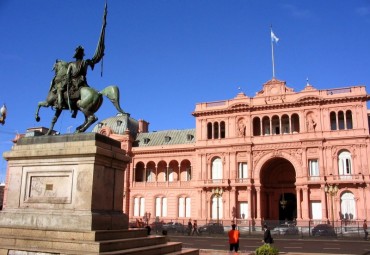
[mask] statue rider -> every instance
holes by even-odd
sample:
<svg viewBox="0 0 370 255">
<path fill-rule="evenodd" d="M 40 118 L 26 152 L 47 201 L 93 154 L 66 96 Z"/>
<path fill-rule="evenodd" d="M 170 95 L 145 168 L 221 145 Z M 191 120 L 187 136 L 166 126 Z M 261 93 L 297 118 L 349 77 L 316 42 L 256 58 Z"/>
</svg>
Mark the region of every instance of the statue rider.
<svg viewBox="0 0 370 255">
<path fill-rule="evenodd" d="M 79 90 L 80 87 L 84 87 L 88 86 L 86 78 L 87 72 L 88 67 L 90 66 L 93 71 L 95 63 L 91 60 L 89 59 L 85 60 L 82 58 L 86 55 L 84 53 L 84 49 L 82 46 L 78 46 L 75 50 L 75 53 L 73 57 L 77 60 L 76 61 L 69 63 L 67 71 L 67 77 L 68 85 L 72 87 L 69 87 L 74 90 Z"/>
<path fill-rule="evenodd" d="M 66 74 L 66 80 L 63 82 L 56 83 L 54 78 L 52 82 L 52 86 L 56 87 L 57 93 L 57 109 L 63 109 L 63 95 L 65 90 L 67 89 L 68 97 L 72 96 L 73 97 L 79 95 L 79 91 L 81 87 L 89 87 L 86 79 L 87 71 L 89 65 L 93 71 L 95 64 L 99 63 L 102 59 L 104 55 L 105 43 L 104 44 L 105 38 L 106 17 L 107 13 L 107 4 L 105 4 L 105 8 L 103 18 L 103 23 L 97 47 L 93 56 L 92 59 L 88 59 L 84 60 L 84 49 L 82 46 L 78 46 L 75 50 L 75 53 L 73 57 L 77 60 L 68 63 L 68 66 Z M 68 105 L 70 109 L 70 107 L 68 98 Z M 74 113 L 71 117 L 75 117 Z"/>
</svg>

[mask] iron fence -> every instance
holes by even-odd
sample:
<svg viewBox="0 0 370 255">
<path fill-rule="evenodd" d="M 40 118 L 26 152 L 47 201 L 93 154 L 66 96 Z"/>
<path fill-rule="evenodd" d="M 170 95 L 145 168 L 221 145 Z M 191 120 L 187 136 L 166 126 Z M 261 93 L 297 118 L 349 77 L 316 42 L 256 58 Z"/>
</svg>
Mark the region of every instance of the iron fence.
<svg viewBox="0 0 370 255">
<path fill-rule="evenodd" d="M 231 226 L 234 222 L 241 234 L 241 237 L 246 237 L 251 236 L 262 237 L 263 233 L 262 227 L 265 223 L 269 228 L 274 238 L 290 238 L 294 239 L 311 238 L 364 238 L 364 231 L 362 225 L 364 221 L 356 220 L 344 220 L 331 222 L 319 220 L 301 221 L 278 221 L 272 220 L 258 221 L 242 219 L 237 219 L 233 221 L 225 220 L 197 220 L 197 233 L 189 229 L 188 226 L 189 219 L 172 219 L 165 221 L 158 218 L 153 221 L 146 221 L 139 227 L 135 218 L 130 220 L 129 228 L 150 226 L 152 234 L 162 234 L 163 230 L 166 230 L 168 235 L 197 235 L 197 234 L 206 236 L 225 235 L 231 228 Z M 190 218 L 192 225 L 194 224 L 194 220 Z"/>
</svg>

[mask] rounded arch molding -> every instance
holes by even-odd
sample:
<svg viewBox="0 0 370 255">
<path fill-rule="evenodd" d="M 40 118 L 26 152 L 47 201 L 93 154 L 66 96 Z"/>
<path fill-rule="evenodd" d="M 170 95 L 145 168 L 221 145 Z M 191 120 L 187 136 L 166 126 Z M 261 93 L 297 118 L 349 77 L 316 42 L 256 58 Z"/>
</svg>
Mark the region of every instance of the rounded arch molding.
<svg viewBox="0 0 370 255">
<path fill-rule="evenodd" d="M 258 180 L 258 183 L 260 183 L 260 178 L 261 170 L 266 162 L 272 159 L 277 158 L 275 159 L 280 158 L 285 159 L 290 162 L 293 166 L 295 170 L 296 174 L 296 177 L 301 176 L 302 176 L 302 166 L 301 159 L 299 160 L 298 161 L 297 157 L 292 155 L 292 154 L 282 151 L 273 151 L 267 153 L 261 157 L 261 158 L 256 161 L 253 173 L 252 172 L 252 177 L 254 180 Z"/>
</svg>

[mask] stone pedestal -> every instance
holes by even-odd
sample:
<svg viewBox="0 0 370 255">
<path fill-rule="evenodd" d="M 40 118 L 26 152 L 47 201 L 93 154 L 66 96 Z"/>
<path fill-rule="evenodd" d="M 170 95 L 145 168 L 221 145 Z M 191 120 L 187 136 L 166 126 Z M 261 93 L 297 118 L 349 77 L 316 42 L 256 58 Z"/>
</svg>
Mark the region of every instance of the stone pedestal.
<svg viewBox="0 0 370 255">
<path fill-rule="evenodd" d="M 4 208 L 0 213 L 0 227 L 4 233 L 17 233 L 16 229 L 23 229 L 22 233 L 31 236 L 42 231 L 57 231 L 53 234 L 72 231 L 76 233 L 97 230 L 107 230 L 128 229 L 128 217 L 122 212 L 123 202 L 124 171 L 130 159 L 120 147 L 119 142 L 96 133 L 79 134 L 55 136 L 38 136 L 21 138 L 11 151 L 3 153 L 4 158 L 8 161 L 8 169 L 9 173 L 5 200 L 6 204 Z"/>
<path fill-rule="evenodd" d="M 130 159 L 120 147 L 119 142 L 96 133 L 88 133 L 86 134 L 79 134 L 56 136 L 25 137 L 18 141 L 11 151 L 5 152 L 3 156 L 8 162 L 8 168 L 9 172 L 6 195 L 6 205 L 0 216 L 0 226 L 61 230 L 87 230 L 128 229 L 128 219 L 122 211 L 123 205 L 123 193 L 124 171 Z"/>
</svg>

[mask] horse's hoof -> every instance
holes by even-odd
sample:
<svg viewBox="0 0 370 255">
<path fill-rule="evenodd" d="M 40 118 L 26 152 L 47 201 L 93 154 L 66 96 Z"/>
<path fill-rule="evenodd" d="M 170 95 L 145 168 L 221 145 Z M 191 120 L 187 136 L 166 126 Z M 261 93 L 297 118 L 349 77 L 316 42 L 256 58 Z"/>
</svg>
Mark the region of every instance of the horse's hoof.
<svg viewBox="0 0 370 255">
<path fill-rule="evenodd" d="M 35 118 L 38 123 L 40 121 L 40 117 L 38 116 Z"/>
</svg>

